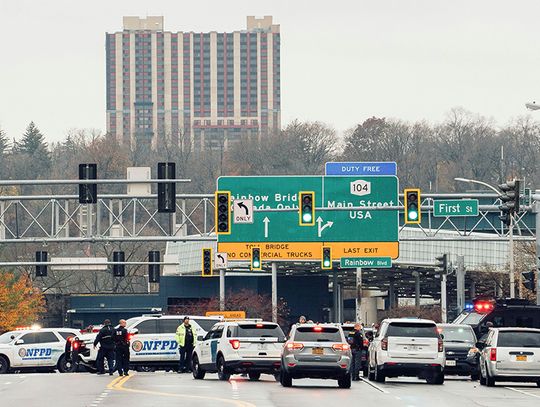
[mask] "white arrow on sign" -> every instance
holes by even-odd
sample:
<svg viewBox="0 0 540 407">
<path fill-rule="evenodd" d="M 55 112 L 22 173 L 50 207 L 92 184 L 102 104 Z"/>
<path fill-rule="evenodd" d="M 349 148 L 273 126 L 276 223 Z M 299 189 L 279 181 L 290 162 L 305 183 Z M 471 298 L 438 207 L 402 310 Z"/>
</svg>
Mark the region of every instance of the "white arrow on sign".
<svg viewBox="0 0 540 407">
<path fill-rule="evenodd" d="M 318 225 L 318 237 L 321 237 L 322 233 L 326 228 L 330 228 L 333 226 L 333 222 L 331 221 L 329 221 L 323 226 L 322 227 L 323 219 L 319 216 L 316 221 L 317 221 Z"/>
<path fill-rule="evenodd" d="M 268 226 L 270 222 L 269 218 L 267 217 L 266 216 L 263 220 L 265 229 L 265 233 L 264 231 L 265 236 L 263 237 L 268 238 L 268 231 L 269 227 Z"/>
<path fill-rule="evenodd" d="M 224 269 L 228 268 L 228 254 L 225 252 L 216 252 L 214 262 L 216 270 L 217 269 Z"/>
</svg>

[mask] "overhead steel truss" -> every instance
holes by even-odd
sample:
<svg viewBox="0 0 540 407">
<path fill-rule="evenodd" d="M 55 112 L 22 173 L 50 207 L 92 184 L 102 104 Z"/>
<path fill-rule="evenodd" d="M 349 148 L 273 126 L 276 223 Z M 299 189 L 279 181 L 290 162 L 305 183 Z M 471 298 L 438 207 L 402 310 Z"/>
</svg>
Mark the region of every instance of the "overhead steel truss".
<svg viewBox="0 0 540 407">
<path fill-rule="evenodd" d="M 89 242 L 156 241 L 215 241 L 214 226 L 214 194 L 177 194 L 176 199 L 176 213 L 166 214 L 157 212 L 157 194 L 136 196 L 124 194 L 100 194 L 96 204 L 79 204 L 77 195 L 22 195 L 0 196 L 0 243 L 56 243 Z M 508 240 L 509 230 L 498 219 L 500 199 L 496 194 L 477 193 L 473 194 L 424 194 L 421 207 L 423 219 L 422 225 L 406 225 L 400 220 L 400 241 L 450 240 Z M 482 200 L 477 218 L 433 217 L 434 199 L 453 199 L 457 198 L 474 198 Z M 534 217 L 526 218 L 532 207 L 523 205 L 522 210 L 514 219 L 514 235 L 516 240 L 534 240 L 535 232 Z M 320 211 L 339 210 L 403 210 L 401 199 L 397 206 L 388 207 L 315 208 Z M 406 236 L 405 228 L 415 227 L 422 232 L 421 236 Z M 448 231 L 454 232 L 449 236 Z"/>
</svg>

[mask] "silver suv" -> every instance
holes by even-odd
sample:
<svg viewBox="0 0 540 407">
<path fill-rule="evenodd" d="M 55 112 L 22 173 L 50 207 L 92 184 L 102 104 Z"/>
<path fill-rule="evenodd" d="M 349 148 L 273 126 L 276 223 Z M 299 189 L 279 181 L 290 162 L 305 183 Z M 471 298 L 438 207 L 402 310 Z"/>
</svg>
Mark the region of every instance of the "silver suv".
<svg viewBox="0 0 540 407">
<path fill-rule="evenodd" d="M 480 384 L 494 387 L 496 381 L 536 382 L 540 388 L 540 329 L 526 328 L 491 328 L 485 342 L 486 344 L 478 342 L 477 347 L 481 348 L 480 361 Z"/>
<path fill-rule="evenodd" d="M 340 388 L 351 388 L 351 374 L 350 370 L 351 356 L 351 351 L 340 325 L 334 324 L 295 324 L 291 330 L 289 339 L 284 346 L 281 358 L 280 382 L 285 387 L 292 387 L 292 379 L 307 378 L 337 379 Z"/>
</svg>

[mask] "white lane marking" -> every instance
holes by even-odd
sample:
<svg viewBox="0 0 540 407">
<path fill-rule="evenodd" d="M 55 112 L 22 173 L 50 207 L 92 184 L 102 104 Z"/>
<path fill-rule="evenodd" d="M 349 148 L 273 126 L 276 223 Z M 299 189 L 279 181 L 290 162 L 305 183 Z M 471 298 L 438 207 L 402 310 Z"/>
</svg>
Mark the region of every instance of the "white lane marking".
<svg viewBox="0 0 540 407">
<path fill-rule="evenodd" d="M 540 400 L 540 396 L 538 395 L 533 394 L 526 392 L 525 391 L 510 387 L 505 387 L 505 388 L 522 394 L 536 398 L 539 398 Z"/>
<path fill-rule="evenodd" d="M 389 394 L 389 392 L 383 388 L 375 384 L 368 380 L 361 379 L 362 381 L 363 382 L 374 388 L 379 391 L 385 394 Z"/>
<path fill-rule="evenodd" d="M 230 380 L 230 381 L 232 388 L 232 398 L 235 399 L 239 399 L 240 397 L 238 389 L 238 383 L 234 380 Z"/>
</svg>

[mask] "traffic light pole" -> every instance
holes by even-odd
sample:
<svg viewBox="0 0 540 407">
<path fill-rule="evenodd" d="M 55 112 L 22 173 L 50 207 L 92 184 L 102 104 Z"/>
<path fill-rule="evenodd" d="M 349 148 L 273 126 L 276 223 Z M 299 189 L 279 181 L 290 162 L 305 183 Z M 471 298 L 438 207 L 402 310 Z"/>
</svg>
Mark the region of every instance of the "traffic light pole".
<svg viewBox="0 0 540 407">
<path fill-rule="evenodd" d="M 219 272 L 219 305 L 220 311 L 225 311 L 225 269 L 220 269 Z"/>
<path fill-rule="evenodd" d="M 509 246 L 508 250 L 509 256 L 509 272 L 510 294 L 510 298 L 515 298 L 515 276 L 514 253 L 514 241 L 513 237 L 514 222 L 514 218 L 513 214 L 510 214 L 509 237 Z"/>
<path fill-rule="evenodd" d="M 441 279 L 441 322 L 446 324 L 447 320 L 447 270 L 443 270 L 442 272 Z"/>
<path fill-rule="evenodd" d="M 536 190 L 535 196 L 535 200 L 533 204 L 533 209 L 535 213 L 536 229 L 535 233 L 536 235 L 536 260 L 537 264 L 536 271 L 536 299 L 537 305 L 540 305 L 540 190 Z"/>
<path fill-rule="evenodd" d="M 362 319 L 361 311 L 362 293 L 362 268 L 356 268 L 356 286 L 357 290 L 356 307 L 356 317 L 355 322 L 360 322 Z"/>
<path fill-rule="evenodd" d="M 465 308 L 465 275 L 464 256 L 458 254 L 457 258 L 456 271 L 457 298 L 457 310 L 460 314 Z"/>
<path fill-rule="evenodd" d="M 272 322 L 277 323 L 278 321 L 277 298 L 277 263 L 272 261 L 271 266 L 271 271 L 272 288 L 271 292 L 272 300 Z"/>
</svg>

